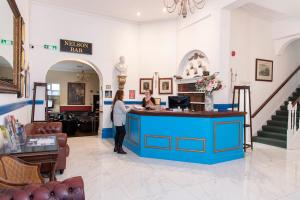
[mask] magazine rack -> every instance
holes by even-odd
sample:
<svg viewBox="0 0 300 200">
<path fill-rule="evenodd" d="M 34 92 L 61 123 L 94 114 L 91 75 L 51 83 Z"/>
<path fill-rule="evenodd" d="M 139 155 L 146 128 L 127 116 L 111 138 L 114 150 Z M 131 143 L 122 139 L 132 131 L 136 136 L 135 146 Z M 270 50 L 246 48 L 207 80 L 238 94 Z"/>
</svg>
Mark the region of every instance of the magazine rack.
<svg viewBox="0 0 300 200">
<path fill-rule="evenodd" d="M 42 83 L 34 82 L 33 94 L 32 111 L 31 119 L 31 123 L 36 122 L 41 122 L 39 121 L 35 121 L 35 112 L 36 100 L 36 96 L 37 88 L 40 87 L 44 87 L 45 89 L 45 106 L 46 104 L 45 109 L 45 121 L 48 121 L 48 96 L 47 83 Z"/>
</svg>

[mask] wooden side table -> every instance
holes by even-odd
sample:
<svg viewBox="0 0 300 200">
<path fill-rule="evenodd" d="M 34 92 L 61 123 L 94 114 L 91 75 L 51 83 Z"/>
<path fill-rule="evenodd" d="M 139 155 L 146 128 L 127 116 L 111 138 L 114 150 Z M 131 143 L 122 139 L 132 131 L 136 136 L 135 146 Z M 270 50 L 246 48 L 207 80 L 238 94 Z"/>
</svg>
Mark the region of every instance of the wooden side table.
<svg viewBox="0 0 300 200">
<path fill-rule="evenodd" d="M 3 155 L 10 155 L 31 163 L 45 164 L 49 164 L 51 165 L 51 169 L 49 172 L 49 177 L 50 181 L 54 181 L 56 180 L 56 176 L 55 176 L 57 157 L 58 159 L 59 148 L 57 140 L 56 135 L 54 135 L 50 134 L 46 136 L 44 135 L 38 135 L 28 136 L 24 145 L 18 145 L 18 148 L 15 150 L 10 149 L 6 149 L 0 150 L 0 156 Z M 55 145 L 35 146 L 29 145 L 28 142 L 31 139 L 38 139 L 41 138 L 53 138 L 55 142 Z"/>
</svg>

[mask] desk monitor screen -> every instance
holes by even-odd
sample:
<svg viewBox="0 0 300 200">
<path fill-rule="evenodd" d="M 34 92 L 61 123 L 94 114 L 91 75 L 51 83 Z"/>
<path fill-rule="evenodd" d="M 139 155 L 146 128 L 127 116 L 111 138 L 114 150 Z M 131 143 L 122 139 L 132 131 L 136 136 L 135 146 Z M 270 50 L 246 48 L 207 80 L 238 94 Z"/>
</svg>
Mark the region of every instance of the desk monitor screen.
<svg viewBox="0 0 300 200">
<path fill-rule="evenodd" d="M 48 108 L 53 108 L 54 107 L 53 102 L 53 100 L 48 100 Z"/>
<path fill-rule="evenodd" d="M 186 108 L 190 107 L 190 97 L 188 96 L 169 96 L 168 99 L 169 103 L 169 107 L 170 109 L 174 108 L 178 108 L 179 107 L 183 109 Z"/>
</svg>

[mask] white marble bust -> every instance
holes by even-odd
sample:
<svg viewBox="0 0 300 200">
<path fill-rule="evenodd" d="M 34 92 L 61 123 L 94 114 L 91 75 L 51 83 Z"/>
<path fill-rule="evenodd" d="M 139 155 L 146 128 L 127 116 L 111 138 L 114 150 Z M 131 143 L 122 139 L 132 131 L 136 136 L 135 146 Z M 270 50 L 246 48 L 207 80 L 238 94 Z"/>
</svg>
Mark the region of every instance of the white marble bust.
<svg viewBox="0 0 300 200">
<path fill-rule="evenodd" d="M 118 64 L 116 64 L 115 68 L 117 72 L 117 75 L 120 76 L 127 76 L 127 65 L 125 63 L 125 57 L 123 56 L 121 56 Z"/>
</svg>

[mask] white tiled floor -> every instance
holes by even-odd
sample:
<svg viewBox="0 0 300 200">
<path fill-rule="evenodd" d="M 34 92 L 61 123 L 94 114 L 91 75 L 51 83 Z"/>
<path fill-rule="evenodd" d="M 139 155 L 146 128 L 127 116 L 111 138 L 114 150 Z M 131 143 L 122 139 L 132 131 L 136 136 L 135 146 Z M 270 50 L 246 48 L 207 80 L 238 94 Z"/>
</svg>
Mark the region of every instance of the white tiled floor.
<svg viewBox="0 0 300 200">
<path fill-rule="evenodd" d="M 259 144 L 255 144 L 255 148 L 253 152 L 247 153 L 246 158 L 215 165 L 205 165 L 170 161 L 142 158 L 127 150 L 128 155 L 119 155 L 112 152 L 112 141 L 99 139 L 98 137 L 85 137 L 81 138 L 69 138 L 68 141 L 71 150 L 67 162 L 67 168 L 62 176 L 58 175 L 57 178 L 61 180 L 74 176 L 82 176 L 85 184 L 86 200 L 93 200 L 198 200 L 241 200 L 245 199 L 262 200 L 300 200 L 300 150 L 296 151 L 289 151 L 282 149 Z"/>
</svg>

